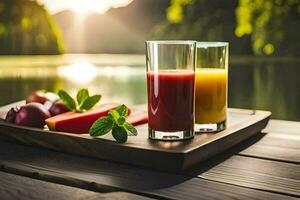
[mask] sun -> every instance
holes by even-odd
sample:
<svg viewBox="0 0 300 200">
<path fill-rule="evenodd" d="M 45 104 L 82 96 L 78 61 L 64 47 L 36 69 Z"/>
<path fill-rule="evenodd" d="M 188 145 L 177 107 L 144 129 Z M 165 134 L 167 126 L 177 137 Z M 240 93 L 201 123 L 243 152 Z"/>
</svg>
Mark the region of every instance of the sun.
<svg viewBox="0 0 300 200">
<path fill-rule="evenodd" d="M 71 10 L 72 10 L 78 14 L 85 15 L 92 12 L 102 13 L 106 11 L 110 6 L 110 2 L 108 1 L 90 0 L 73 0 L 73 3 L 69 6 L 71 6 Z"/>
<path fill-rule="evenodd" d="M 93 12 L 101 14 L 106 12 L 106 11 L 112 7 L 122 7 L 126 6 L 132 2 L 134 0 L 37 0 L 37 1 L 45 6 L 48 11 L 52 14 L 65 10 L 71 10 L 75 12 L 79 15 L 83 15 L 83 16 Z"/>
</svg>

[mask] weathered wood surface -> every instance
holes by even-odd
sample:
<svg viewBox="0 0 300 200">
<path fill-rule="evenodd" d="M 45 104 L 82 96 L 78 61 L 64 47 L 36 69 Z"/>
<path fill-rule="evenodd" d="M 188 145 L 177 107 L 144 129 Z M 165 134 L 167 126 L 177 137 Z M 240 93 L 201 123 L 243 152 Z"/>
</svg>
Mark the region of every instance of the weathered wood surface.
<svg viewBox="0 0 300 200">
<path fill-rule="evenodd" d="M 263 138 L 255 140 L 255 145 L 251 146 L 243 151 L 239 152 L 239 155 L 248 156 L 266 159 L 278 161 L 288 162 L 298 164 L 300 164 L 300 122 L 296 122 L 277 120 L 271 120 L 267 127 L 264 129 L 262 134 L 257 136 Z"/>
<path fill-rule="evenodd" d="M 125 200 L 151 199 L 146 197 L 124 192 L 117 191 L 119 192 L 103 193 L 95 192 L 72 187 L 57 184 L 38 180 L 33 179 L 8 173 L 0 172 L 0 200 L 15 200 L 20 199 L 29 200 L 42 200 L 40 199 L 47 200 L 57 199 L 60 200 L 70 200 L 68 199 L 77 200 L 85 200 L 108 199 Z"/>
<path fill-rule="evenodd" d="M 59 132 L 47 131 L 35 128 L 25 127 L 18 126 L 0 121 L 0 140 L 15 141 L 34 146 L 40 146 L 51 149 L 64 152 L 114 161 L 167 171 L 177 171 L 188 168 L 195 164 L 221 152 L 235 145 L 257 133 L 266 126 L 271 112 L 263 111 L 258 111 L 239 109 L 229 109 L 228 118 L 228 127 L 226 130 L 212 134 L 197 134 L 193 140 L 180 141 L 176 142 L 165 142 L 148 140 L 148 129 L 147 125 L 136 126 L 140 135 L 134 137 L 130 137 L 126 144 L 121 144 L 115 143 L 110 135 L 103 138 L 93 138 L 86 134 L 78 135 Z M 0 108 L 0 116 L 4 115 L 10 107 L 22 104 L 22 102 Z"/>
<path fill-rule="evenodd" d="M 218 156 L 206 162 L 207 168 L 197 168 L 187 174 L 174 174 L 155 171 L 105 161 L 75 156 L 43 149 L 39 149 L 32 147 L 5 143 L 1 143 L 0 150 L 0 165 L 4 171 L 41 179 L 94 190 L 101 190 L 101 188 L 112 189 L 122 189 L 127 191 L 158 198 L 185 199 L 234 199 L 288 199 L 294 197 L 300 197 L 299 192 L 299 170 L 296 165 L 281 163 L 278 168 L 276 163 L 272 164 L 273 161 L 265 162 L 261 160 L 247 157 L 230 155 Z M 286 167 L 290 169 L 282 172 Z"/>
<path fill-rule="evenodd" d="M 300 122 L 293 121 L 275 120 L 271 120 L 267 127 L 266 126 L 265 132 L 269 132 L 273 133 L 274 132 L 286 134 L 297 134 L 299 137 L 300 131 Z"/>
<path fill-rule="evenodd" d="M 85 181 L 83 181 L 77 177 L 72 181 L 82 182 L 83 185 L 90 185 L 91 189 L 94 190 L 102 185 L 97 183 L 104 181 L 108 184 L 112 185 L 116 188 L 122 188 L 128 192 L 139 193 L 137 194 L 153 198 L 176 199 L 298 199 L 290 196 L 246 188 L 202 179 L 198 178 L 190 178 L 178 175 L 166 174 L 163 175 L 158 173 L 152 174 L 141 174 L 138 170 L 136 174 L 131 171 L 124 175 L 120 174 L 117 174 L 113 177 L 110 176 L 105 178 L 100 178 L 98 174 L 93 178 L 92 174 L 86 174 L 83 176 Z M 37 174 L 33 177 L 35 178 L 46 176 L 51 177 L 49 170 L 53 171 L 51 169 L 45 170 L 37 169 L 34 165 L 27 168 L 23 168 L 26 172 L 31 171 Z M 64 183 L 67 184 L 69 178 L 65 177 Z M 126 177 L 133 180 L 125 180 Z M 62 174 L 58 172 L 56 176 Z M 55 172 L 51 174 L 55 177 Z M 117 178 L 117 176 L 124 176 L 122 177 Z M 103 174 L 104 177 L 108 175 Z M 116 171 L 112 172 L 116 174 Z M 156 176 L 162 176 L 160 178 Z M 161 180 L 166 179 L 168 180 Z"/>
<path fill-rule="evenodd" d="M 300 196 L 300 165 L 288 163 L 266 160 L 249 157 L 239 156 L 234 155 L 229 158 L 213 167 L 207 170 L 200 166 L 188 171 L 184 174 L 188 174 L 192 176 L 198 175 L 198 177 L 219 182 L 251 188 L 260 190 L 274 192 L 294 196 Z M 212 165 L 208 160 L 207 166 Z"/>
</svg>

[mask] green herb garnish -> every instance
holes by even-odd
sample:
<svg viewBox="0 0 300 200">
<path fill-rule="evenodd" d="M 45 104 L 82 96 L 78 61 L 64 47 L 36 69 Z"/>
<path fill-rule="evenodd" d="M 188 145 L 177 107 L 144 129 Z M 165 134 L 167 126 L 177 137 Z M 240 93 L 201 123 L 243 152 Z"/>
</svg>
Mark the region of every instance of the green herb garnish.
<svg viewBox="0 0 300 200">
<path fill-rule="evenodd" d="M 89 93 L 87 89 L 82 89 L 77 92 L 76 101 L 65 91 L 63 90 L 59 90 L 58 94 L 60 98 L 69 109 L 73 111 L 79 112 L 83 112 L 90 109 L 101 100 L 101 95 L 97 95 L 89 96 Z"/>
<path fill-rule="evenodd" d="M 136 136 L 138 133 L 135 127 L 126 121 L 126 117 L 128 116 L 128 108 L 123 104 L 114 109 L 110 110 L 107 116 L 102 117 L 95 121 L 89 131 L 90 136 L 96 137 L 98 136 L 102 136 L 110 132 L 111 130 L 112 135 L 118 143 L 124 143 L 127 141 L 128 135 L 131 135 Z"/>
</svg>

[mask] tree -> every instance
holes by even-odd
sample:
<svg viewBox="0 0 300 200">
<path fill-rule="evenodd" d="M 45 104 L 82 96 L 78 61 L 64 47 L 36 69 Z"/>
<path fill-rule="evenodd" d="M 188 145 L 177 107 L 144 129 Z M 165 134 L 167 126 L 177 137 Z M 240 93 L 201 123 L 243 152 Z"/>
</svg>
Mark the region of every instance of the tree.
<svg viewBox="0 0 300 200">
<path fill-rule="evenodd" d="M 36 1 L 26 0 L 0 0 L 0 54 L 57 54 L 62 53 L 64 49 L 61 36 L 59 31 L 53 19 L 47 12 L 43 6 L 38 4 Z"/>
<path fill-rule="evenodd" d="M 299 55 L 300 42 L 299 38 L 300 32 L 300 0 L 239 0 L 239 5 L 236 9 L 237 25 L 235 30 L 235 34 L 237 37 L 241 37 L 245 35 L 249 35 L 251 36 L 253 52 L 257 55 Z"/>
<path fill-rule="evenodd" d="M 300 55 L 300 37 L 300 0 L 226 0 L 170 0 L 170 4 L 166 12 L 166 21 L 158 25 L 154 30 L 154 36 L 157 38 L 186 39 L 205 40 L 224 40 L 230 42 L 232 53 L 237 54 L 271 55 L 292 56 Z"/>
<path fill-rule="evenodd" d="M 186 39 L 202 41 L 226 41 L 230 42 L 230 50 L 232 54 L 252 54 L 251 43 L 250 37 L 246 36 L 239 38 L 234 35 L 235 25 L 235 15 L 234 11 L 237 6 L 237 1 L 235 0 L 193 0 L 171 0 L 169 6 L 166 10 L 166 20 L 154 27 L 153 36 L 157 39 Z"/>
</svg>

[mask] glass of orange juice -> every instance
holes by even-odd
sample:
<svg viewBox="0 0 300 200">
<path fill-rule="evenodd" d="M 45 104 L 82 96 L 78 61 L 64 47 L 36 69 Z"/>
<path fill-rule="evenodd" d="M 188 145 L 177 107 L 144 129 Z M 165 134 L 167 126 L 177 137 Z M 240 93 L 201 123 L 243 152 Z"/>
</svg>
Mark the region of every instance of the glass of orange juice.
<svg viewBox="0 0 300 200">
<path fill-rule="evenodd" d="M 215 132 L 220 131 L 226 128 L 227 99 L 228 77 L 228 50 L 229 46 L 227 42 L 197 42 L 197 48 L 195 82 L 195 132 Z"/>
</svg>

